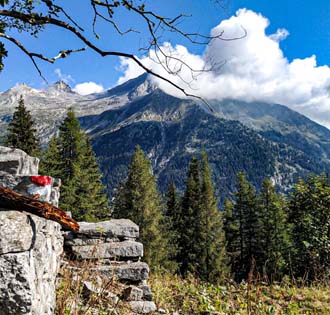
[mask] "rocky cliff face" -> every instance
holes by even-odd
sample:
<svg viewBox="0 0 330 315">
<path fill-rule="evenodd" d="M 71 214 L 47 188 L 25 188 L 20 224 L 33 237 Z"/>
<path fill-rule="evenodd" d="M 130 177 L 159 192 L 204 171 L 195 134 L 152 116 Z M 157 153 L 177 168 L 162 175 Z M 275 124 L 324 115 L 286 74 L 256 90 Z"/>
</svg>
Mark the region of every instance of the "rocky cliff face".
<svg viewBox="0 0 330 315">
<path fill-rule="evenodd" d="M 12 314 L 19 315 L 23 314 L 36 315 L 50 315 L 54 314 L 56 296 L 55 293 L 55 281 L 58 269 L 60 265 L 60 256 L 63 250 L 63 238 L 61 234 L 60 225 L 54 222 L 32 215 L 15 211 L 2 211 L 0 208 L 0 315 L 7 315 Z"/>
<path fill-rule="evenodd" d="M 12 314 L 19 315 L 23 314 L 32 315 L 49 315 L 54 314 L 56 296 L 55 295 L 55 280 L 60 264 L 60 256 L 63 251 L 63 240 L 60 224 L 26 213 L 0 208 L 0 315 L 7 315 Z M 0 147 L 0 184 L 7 187 L 14 188 L 21 180 L 29 175 L 37 175 L 39 159 L 29 156 L 21 150 Z"/>
</svg>

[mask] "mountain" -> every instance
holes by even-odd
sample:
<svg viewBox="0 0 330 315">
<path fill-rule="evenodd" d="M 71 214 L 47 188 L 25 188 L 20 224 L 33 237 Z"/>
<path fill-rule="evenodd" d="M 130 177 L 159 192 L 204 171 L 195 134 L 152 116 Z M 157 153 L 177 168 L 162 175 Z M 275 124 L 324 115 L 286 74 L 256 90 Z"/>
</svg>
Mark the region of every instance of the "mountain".
<svg viewBox="0 0 330 315">
<path fill-rule="evenodd" d="M 56 83 L 45 90 L 35 90 L 26 86 L 18 86 L 0 95 L 0 132 L 4 133 L 4 128 L 11 116 L 17 97 L 22 93 L 25 97 L 27 106 L 40 124 L 40 131 L 45 142 L 56 129 L 68 108 L 72 107 L 80 118 L 81 124 L 92 137 L 93 146 L 98 157 L 110 195 L 121 180 L 125 177 L 131 154 L 138 143 L 151 159 L 160 188 L 164 192 L 170 180 L 174 179 L 179 189 L 183 189 L 187 167 L 191 156 L 205 150 L 208 154 L 221 201 L 235 189 L 236 173 L 242 170 L 246 172 L 248 179 L 258 187 L 264 177 L 271 177 L 282 191 L 288 190 L 299 176 L 306 177 L 310 172 L 317 173 L 330 170 L 330 131 L 305 117 L 283 106 L 275 104 L 251 103 L 229 100 L 214 102 L 210 104 L 215 110 L 211 113 L 204 105 L 192 100 L 179 99 L 168 95 L 152 84 L 146 74 L 107 91 L 87 96 L 80 96 L 74 92 L 63 82 Z"/>
</svg>

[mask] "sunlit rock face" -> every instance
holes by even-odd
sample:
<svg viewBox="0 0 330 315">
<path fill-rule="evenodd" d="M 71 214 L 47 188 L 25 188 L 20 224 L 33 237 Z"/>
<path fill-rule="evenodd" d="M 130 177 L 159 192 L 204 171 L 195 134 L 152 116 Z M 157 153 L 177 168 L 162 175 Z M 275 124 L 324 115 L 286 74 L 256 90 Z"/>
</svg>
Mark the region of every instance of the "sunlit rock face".
<svg viewBox="0 0 330 315">
<path fill-rule="evenodd" d="M 63 251 L 63 239 L 60 224 L 47 220 L 28 213 L 0 208 L 0 315 L 7 315 L 11 314 L 48 315 L 54 314 L 55 304 L 55 280 L 60 264 L 60 256 Z M 22 150 L 0 147 L 0 185 L 11 188 L 15 188 L 17 184 L 33 175 L 38 175 L 38 159 L 29 156 Z M 58 201 L 58 197 L 51 196 L 52 201 Z M 56 187 L 54 193 L 58 192 L 60 187 Z"/>
</svg>

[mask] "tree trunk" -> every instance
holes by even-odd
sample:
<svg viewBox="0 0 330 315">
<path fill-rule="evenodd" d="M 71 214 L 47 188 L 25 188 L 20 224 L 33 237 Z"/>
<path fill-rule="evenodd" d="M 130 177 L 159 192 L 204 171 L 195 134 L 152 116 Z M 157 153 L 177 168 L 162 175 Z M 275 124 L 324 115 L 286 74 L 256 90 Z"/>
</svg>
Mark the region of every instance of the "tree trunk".
<svg viewBox="0 0 330 315">
<path fill-rule="evenodd" d="M 59 223 L 66 229 L 73 231 L 79 231 L 79 227 L 78 223 L 69 216 L 62 210 L 50 204 L 33 199 L 22 195 L 8 188 L 0 187 L 0 208 L 4 208 L 10 210 L 25 211 L 33 214 Z"/>
</svg>

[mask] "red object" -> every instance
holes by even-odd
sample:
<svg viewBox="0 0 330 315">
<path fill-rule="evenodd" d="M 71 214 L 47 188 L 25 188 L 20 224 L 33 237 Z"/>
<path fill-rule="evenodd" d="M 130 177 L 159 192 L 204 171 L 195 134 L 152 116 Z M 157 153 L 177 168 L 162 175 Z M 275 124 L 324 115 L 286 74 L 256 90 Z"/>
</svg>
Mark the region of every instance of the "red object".
<svg viewBox="0 0 330 315">
<path fill-rule="evenodd" d="M 46 186 L 51 184 L 51 177 L 49 176 L 32 176 L 30 177 L 31 181 L 32 182 L 40 186 Z"/>
</svg>

